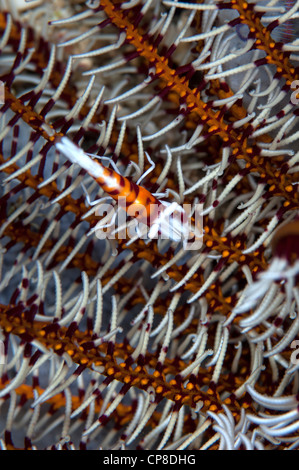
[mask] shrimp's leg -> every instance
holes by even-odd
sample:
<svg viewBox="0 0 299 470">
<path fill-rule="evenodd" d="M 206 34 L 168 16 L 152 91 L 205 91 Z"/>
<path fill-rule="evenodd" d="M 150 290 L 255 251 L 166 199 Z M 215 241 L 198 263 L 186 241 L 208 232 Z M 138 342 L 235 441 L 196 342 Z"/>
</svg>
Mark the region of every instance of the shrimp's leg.
<svg viewBox="0 0 299 470">
<path fill-rule="evenodd" d="M 111 196 L 105 196 L 101 198 L 97 199 L 93 201 L 90 200 L 90 197 L 84 184 L 82 182 L 81 185 L 85 194 L 86 201 L 89 206 L 94 206 L 102 202 L 109 200 L 113 201 L 113 197 L 112 199 Z"/>
<path fill-rule="evenodd" d="M 146 152 L 145 152 L 147 159 L 150 164 L 151 165 L 149 169 L 145 171 L 141 177 L 137 180 L 136 184 L 139 185 L 144 178 L 150 173 L 153 171 L 156 165 L 155 164 L 151 159 L 149 156 L 150 155 Z"/>
<path fill-rule="evenodd" d="M 139 167 L 134 161 L 130 161 L 128 164 L 128 165 L 124 174 L 123 174 L 117 166 L 116 164 L 111 157 L 104 156 L 100 156 L 95 154 L 87 154 L 90 156 L 96 158 L 94 159 L 104 160 L 108 161 L 116 172 L 121 175 L 126 177 L 130 175 L 129 174 L 132 166 L 133 167 L 134 167 L 136 171 L 136 173 L 140 175 L 141 172 L 140 171 Z"/>
</svg>

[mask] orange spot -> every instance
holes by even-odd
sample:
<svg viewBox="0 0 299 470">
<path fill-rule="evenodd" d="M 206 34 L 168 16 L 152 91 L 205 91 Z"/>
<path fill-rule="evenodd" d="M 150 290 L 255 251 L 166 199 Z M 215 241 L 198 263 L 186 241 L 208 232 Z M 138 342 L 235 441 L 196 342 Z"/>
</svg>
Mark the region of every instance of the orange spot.
<svg viewBox="0 0 299 470">
<path fill-rule="evenodd" d="M 210 406 L 209 410 L 212 411 L 217 411 L 218 408 L 216 408 L 218 407 L 214 404 Z"/>
<path fill-rule="evenodd" d="M 81 364 L 84 365 L 88 363 L 90 361 L 86 358 L 82 358 L 80 361 Z"/>
</svg>

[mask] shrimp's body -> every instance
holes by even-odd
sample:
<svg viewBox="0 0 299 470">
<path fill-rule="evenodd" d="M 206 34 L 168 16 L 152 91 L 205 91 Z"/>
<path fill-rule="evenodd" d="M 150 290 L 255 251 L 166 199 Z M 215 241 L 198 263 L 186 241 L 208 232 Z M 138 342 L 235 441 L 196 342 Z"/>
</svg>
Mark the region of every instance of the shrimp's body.
<svg viewBox="0 0 299 470">
<path fill-rule="evenodd" d="M 157 199 L 153 194 L 143 187 L 129 180 L 112 169 L 106 167 L 99 162 L 92 159 L 79 147 L 73 143 L 66 137 L 63 137 L 55 143 L 56 148 L 72 162 L 77 164 L 85 170 L 99 185 L 107 194 L 117 201 L 125 201 L 123 208 L 132 216 L 132 207 L 138 214 L 136 217 L 138 221 L 146 225 L 150 228 L 148 235 L 149 238 L 154 238 L 159 233 L 173 241 L 188 240 L 189 232 L 186 222 L 187 216 L 183 208 L 175 202 L 170 203 Z M 175 211 L 178 216 L 174 216 Z"/>
<path fill-rule="evenodd" d="M 140 222 L 150 226 L 156 215 L 157 210 L 162 210 L 163 204 L 151 193 L 148 190 L 116 172 L 113 169 L 107 168 L 100 164 L 103 171 L 102 176 L 95 178 L 97 182 L 107 194 L 111 196 L 114 200 L 119 201 L 121 197 L 125 201 L 125 205 L 124 209 L 132 215 L 129 209 L 134 207 L 139 212 L 137 217 Z"/>
</svg>

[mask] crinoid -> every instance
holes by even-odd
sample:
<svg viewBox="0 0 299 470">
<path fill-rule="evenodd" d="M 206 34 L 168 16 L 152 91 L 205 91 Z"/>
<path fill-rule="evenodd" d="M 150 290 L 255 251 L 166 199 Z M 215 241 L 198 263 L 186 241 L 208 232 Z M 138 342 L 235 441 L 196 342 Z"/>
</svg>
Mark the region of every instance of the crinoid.
<svg viewBox="0 0 299 470">
<path fill-rule="evenodd" d="M 299 445 L 297 336 L 299 331 L 298 248 L 299 115 L 298 20 L 299 2 L 258 1 L 217 1 L 185 2 L 165 0 L 11 1 L 0 1 L 0 79 L 3 84 L 0 137 L 1 201 L 0 360 L 1 447 L 9 449 L 272 449 L 295 448 Z M 107 201 L 107 194 L 79 163 L 66 160 L 60 142 L 73 142 L 79 152 L 121 174 L 128 187 L 140 185 L 173 208 L 188 204 L 190 223 L 196 226 L 196 210 L 201 207 L 203 239 L 197 244 L 184 245 L 184 239 L 161 237 L 161 223 L 154 238 L 145 236 L 137 228 L 130 238 L 127 223 L 114 227 L 117 200 Z M 135 215 L 127 221 L 134 226 Z"/>
</svg>

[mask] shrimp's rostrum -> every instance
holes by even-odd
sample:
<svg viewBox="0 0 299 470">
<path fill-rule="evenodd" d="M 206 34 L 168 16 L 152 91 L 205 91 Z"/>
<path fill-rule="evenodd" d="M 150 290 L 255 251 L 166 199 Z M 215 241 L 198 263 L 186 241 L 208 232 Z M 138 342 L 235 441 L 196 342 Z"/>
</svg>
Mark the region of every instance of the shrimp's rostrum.
<svg viewBox="0 0 299 470">
<path fill-rule="evenodd" d="M 132 207 L 139 214 L 135 216 L 139 221 L 148 226 L 150 229 L 148 234 L 149 238 L 154 238 L 159 233 L 174 241 L 178 241 L 188 238 L 188 232 L 186 224 L 181 222 L 186 219 L 186 214 L 183 208 L 175 202 L 171 203 L 157 199 L 154 195 L 145 188 L 137 184 L 113 170 L 104 166 L 99 162 L 94 160 L 79 147 L 72 142 L 66 137 L 64 137 L 55 143 L 56 148 L 72 162 L 77 164 L 88 172 L 90 176 L 95 179 L 101 188 L 116 201 L 125 201 L 125 205 L 124 209 L 132 215 Z M 174 217 L 175 212 L 180 217 Z"/>
</svg>

